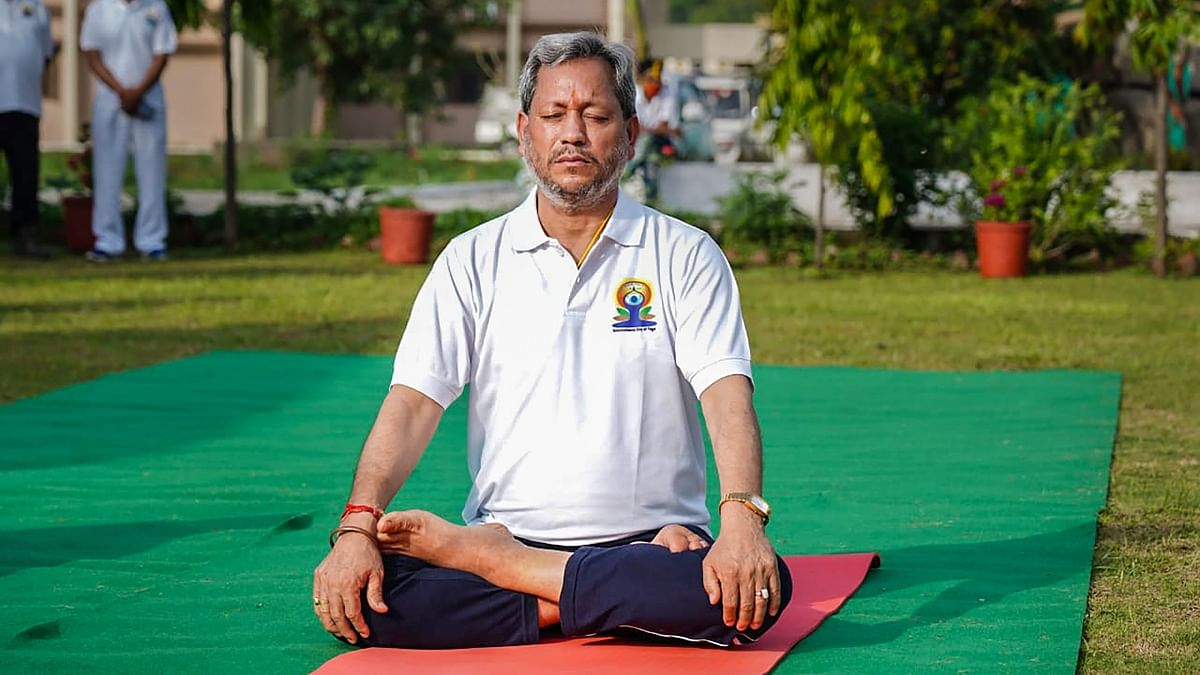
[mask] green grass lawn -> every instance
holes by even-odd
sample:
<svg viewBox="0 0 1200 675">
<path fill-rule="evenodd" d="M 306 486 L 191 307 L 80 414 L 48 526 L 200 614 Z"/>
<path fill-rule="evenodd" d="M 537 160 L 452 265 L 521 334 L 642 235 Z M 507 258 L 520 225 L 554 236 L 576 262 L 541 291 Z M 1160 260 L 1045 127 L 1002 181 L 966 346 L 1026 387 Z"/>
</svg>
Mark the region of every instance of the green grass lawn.
<svg viewBox="0 0 1200 675">
<path fill-rule="evenodd" d="M 466 160 L 454 153 L 438 148 L 421 149 L 419 156 L 413 157 L 401 151 L 372 150 L 368 153 L 376 162 L 366 175 L 366 183 L 380 186 L 469 181 L 510 180 L 516 175 L 519 165 L 518 160 L 508 159 L 489 161 Z M 212 154 L 179 154 L 168 156 L 168 187 L 173 190 L 202 189 L 223 190 L 223 167 L 221 158 Z M 247 153 L 239 161 L 238 185 L 240 189 L 271 191 L 295 189 L 289 173 L 296 160 L 283 157 L 268 157 Z M 67 153 L 43 153 L 41 170 L 43 185 L 52 176 L 67 174 Z M 126 190 L 133 191 L 136 186 L 131 163 L 126 174 Z"/>
<path fill-rule="evenodd" d="M 841 275 L 814 281 L 793 270 L 770 268 L 738 272 L 755 358 L 761 363 L 846 365 L 955 370 L 1061 368 L 1114 370 L 1125 375 L 1121 417 L 1108 505 L 1102 515 L 1080 668 L 1086 672 L 1200 672 L 1200 364 L 1200 280 L 1160 281 L 1134 271 L 987 282 L 965 272 L 905 272 Z M 159 266 L 131 262 L 100 268 L 69 259 L 41 265 L 5 260 L 0 273 L 0 401 L 29 396 L 106 373 L 216 349 L 244 348 L 328 352 L 389 353 L 394 349 L 424 268 L 387 268 L 366 252 L 339 251 L 264 257 L 183 259 Z"/>
</svg>

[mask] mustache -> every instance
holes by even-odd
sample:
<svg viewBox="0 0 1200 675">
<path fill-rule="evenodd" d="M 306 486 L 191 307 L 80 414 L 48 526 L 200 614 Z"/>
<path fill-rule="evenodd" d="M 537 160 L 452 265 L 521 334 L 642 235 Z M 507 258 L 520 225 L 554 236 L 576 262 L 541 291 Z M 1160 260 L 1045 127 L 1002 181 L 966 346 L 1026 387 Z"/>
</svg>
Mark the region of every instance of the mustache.
<svg viewBox="0 0 1200 675">
<path fill-rule="evenodd" d="M 552 154 L 550 162 L 555 162 L 564 157 L 581 158 L 593 163 L 599 163 L 594 154 L 587 151 L 570 148 L 562 148 Z"/>
</svg>

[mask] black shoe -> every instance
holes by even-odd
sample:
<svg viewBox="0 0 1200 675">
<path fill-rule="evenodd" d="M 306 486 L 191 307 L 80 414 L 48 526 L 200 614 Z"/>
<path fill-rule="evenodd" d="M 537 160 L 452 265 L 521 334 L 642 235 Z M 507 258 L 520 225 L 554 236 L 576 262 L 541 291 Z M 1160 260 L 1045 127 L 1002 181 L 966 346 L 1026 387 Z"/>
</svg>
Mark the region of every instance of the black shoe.
<svg viewBox="0 0 1200 675">
<path fill-rule="evenodd" d="M 84 255 L 84 259 L 89 262 L 102 264 L 106 264 L 117 260 L 119 256 L 97 249 L 88 250 Z"/>
<path fill-rule="evenodd" d="M 36 246 L 33 241 L 31 236 L 26 233 L 22 233 L 14 236 L 12 244 L 13 253 L 16 257 L 42 261 L 50 259 L 50 254 Z"/>
</svg>

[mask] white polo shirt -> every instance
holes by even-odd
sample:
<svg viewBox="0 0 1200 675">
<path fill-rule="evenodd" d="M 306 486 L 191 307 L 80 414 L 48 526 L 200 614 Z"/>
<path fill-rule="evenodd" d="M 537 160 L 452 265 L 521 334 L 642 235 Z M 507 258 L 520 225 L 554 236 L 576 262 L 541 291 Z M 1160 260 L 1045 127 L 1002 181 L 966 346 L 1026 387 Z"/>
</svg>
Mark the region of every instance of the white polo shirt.
<svg viewBox="0 0 1200 675">
<path fill-rule="evenodd" d="M 606 227 L 580 269 L 563 246 L 545 234 L 537 215 L 536 190 L 517 209 L 453 239 L 434 264 L 415 301 L 395 358 L 392 383 L 413 387 L 446 408 L 469 382 L 467 457 L 473 484 L 462 514 L 466 523 L 501 522 L 517 536 L 547 543 L 577 545 L 607 541 L 673 523 L 707 526 L 705 453 L 697 407 L 698 396 L 715 381 L 730 374 L 751 375 L 750 353 L 735 280 L 722 251 L 706 233 L 621 195 Z"/>
<path fill-rule="evenodd" d="M 46 61 L 54 55 L 54 44 L 51 36 L 49 12 L 40 0 L 0 0 L 0 112 L 21 112 L 40 118 L 42 106 L 42 80 Z"/>
<path fill-rule="evenodd" d="M 81 28 L 80 49 L 87 51 L 98 50 L 103 62 L 117 80 L 125 86 L 135 86 L 142 80 L 156 55 L 175 53 L 177 46 L 177 34 L 171 14 L 163 0 L 93 0 L 87 6 Z M 164 109 L 164 101 L 161 83 L 155 83 L 145 95 L 144 102 L 155 109 Z M 114 93 L 97 78 L 96 83 L 98 91 Z"/>
</svg>

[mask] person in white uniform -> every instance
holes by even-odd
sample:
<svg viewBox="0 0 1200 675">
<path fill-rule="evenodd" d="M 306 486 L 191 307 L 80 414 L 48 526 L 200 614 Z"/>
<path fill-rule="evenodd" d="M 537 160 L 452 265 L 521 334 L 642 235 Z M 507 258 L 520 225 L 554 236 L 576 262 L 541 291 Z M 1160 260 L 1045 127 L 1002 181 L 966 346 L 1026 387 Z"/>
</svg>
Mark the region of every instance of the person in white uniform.
<svg viewBox="0 0 1200 675">
<path fill-rule="evenodd" d="M 41 0 L 0 0 L 0 149 L 4 153 L 11 185 L 10 229 L 13 254 L 22 257 L 44 259 L 49 256 L 35 245 L 35 232 L 41 223 L 37 192 L 40 178 L 39 125 L 42 103 L 42 81 L 44 69 L 54 54 L 54 44 L 51 36 L 49 13 Z"/>
<path fill-rule="evenodd" d="M 93 230 L 96 237 L 95 248 L 85 256 L 93 262 L 106 262 L 122 255 L 126 251 L 125 229 L 121 215 L 120 200 L 129 149 L 132 145 L 139 203 L 134 228 L 134 245 L 146 260 L 165 260 L 168 229 L 166 208 L 166 104 L 160 77 L 177 45 L 177 33 L 170 11 L 162 0 L 92 0 L 87 7 L 81 29 L 80 46 L 97 81 L 92 111 L 94 178 Z"/>
<path fill-rule="evenodd" d="M 544 36 L 534 45 L 520 78 L 519 149 L 538 185 L 519 207 L 454 239 L 437 259 L 417 296 L 396 354 L 391 385 L 361 453 L 348 503 L 331 537 L 332 550 L 313 574 L 313 610 L 329 632 L 349 643 L 393 647 L 451 648 L 535 642 L 546 629 L 573 636 L 624 630 L 723 646 L 759 638 L 790 598 L 790 578 L 764 532 L 771 510 L 762 497 L 761 439 L 753 405 L 750 354 L 735 278 L 720 248 L 706 233 L 628 198 L 617 185 L 638 134 L 631 49 L 586 32 Z M 472 481 L 460 527 L 417 508 L 383 513 L 418 462 L 444 411 L 469 385 L 467 465 Z M 721 482 L 720 537 L 712 539 L 706 502 L 706 461 L 697 401 L 702 405 Z"/>
</svg>

